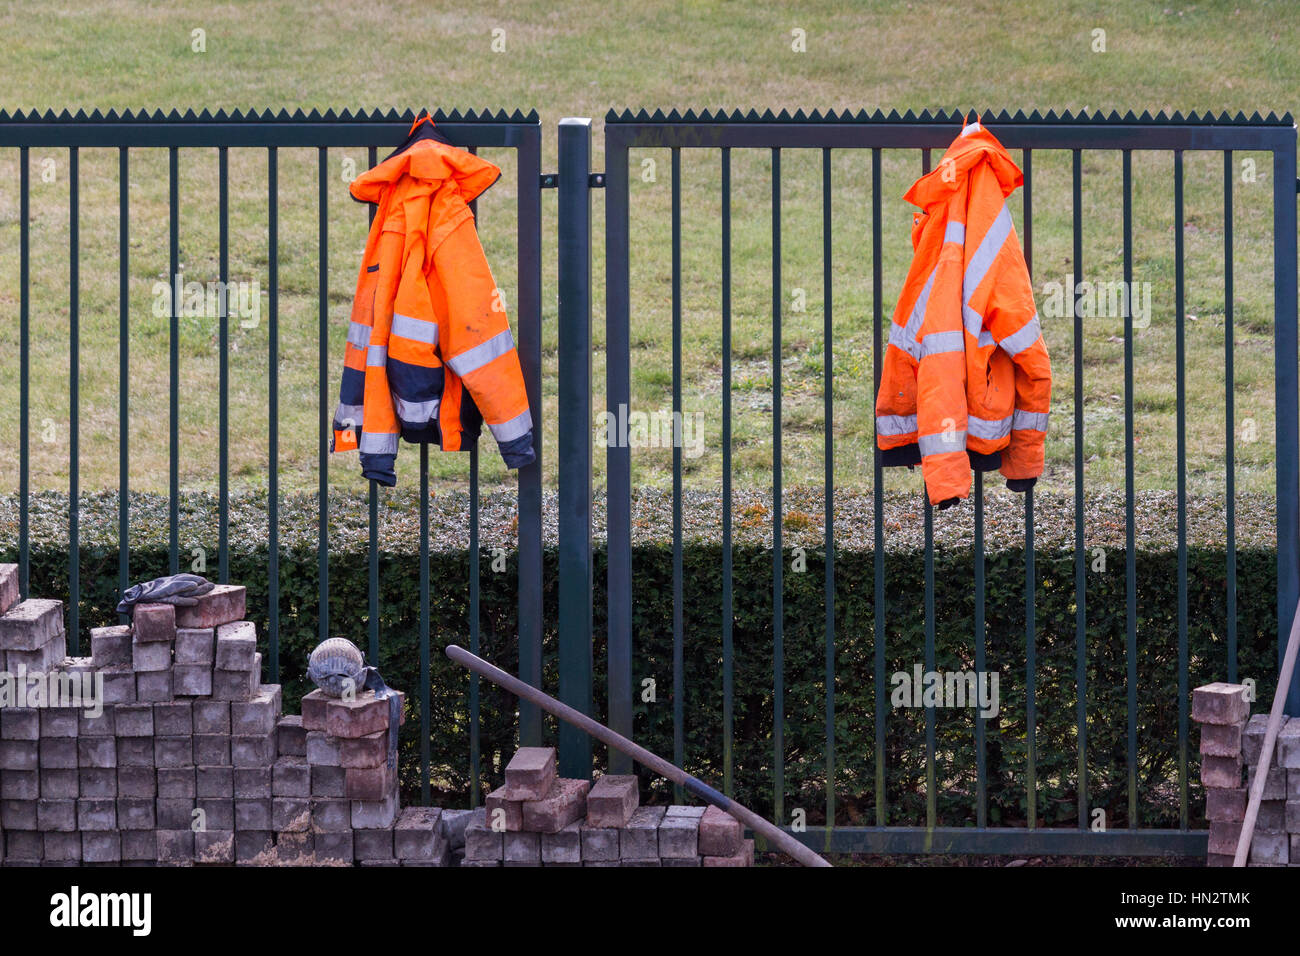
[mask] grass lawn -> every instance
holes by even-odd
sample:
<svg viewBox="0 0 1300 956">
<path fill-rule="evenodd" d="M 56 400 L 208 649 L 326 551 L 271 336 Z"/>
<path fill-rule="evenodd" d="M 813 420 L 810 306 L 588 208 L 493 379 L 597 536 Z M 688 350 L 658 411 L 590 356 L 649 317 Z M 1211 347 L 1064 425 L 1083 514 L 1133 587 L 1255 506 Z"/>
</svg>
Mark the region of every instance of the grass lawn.
<svg viewBox="0 0 1300 956">
<path fill-rule="evenodd" d="M 595 117 L 598 169 L 608 107 L 913 108 L 1287 111 L 1295 108 L 1300 18 L 1289 2 L 1124 3 L 813 3 L 751 7 L 737 3 L 624 3 L 595 18 L 588 4 L 395 4 L 363 17 L 356 6 L 327 0 L 307 7 L 283 3 L 0 5 L 7 108 L 537 108 L 545 129 L 545 169 L 555 168 L 555 121 L 568 114 Z M 872 397 L 871 194 L 884 194 L 884 314 L 887 322 L 909 261 L 910 208 L 899 198 L 921 170 L 918 153 L 886 153 L 881 184 L 871 182 L 869 154 L 839 150 L 832 163 L 836 481 L 843 488 L 869 489 Z M 821 154 L 791 150 L 782 156 L 783 406 L 785 484 L 818 485 L 823 474 Z M 1188 152 L 1186 166 L 1187 455 L 1190 491 L 1210 496 L 1223 493 L 1225 426 L 1222 155 Z M 90 491 L 117 487 L 118 173 L 116 150 L 80 151 L 81 486 Z M 737 484 L 761 489 L 771 483 L 772 396 L 770 154 L 738 150 L 733 155 L 734 435 Z M 280 470 L 286 492 L 316 487 L 318 413 L 316 152 L 280 150 Z M 1242 492 L 1273 490 L 1272 167 L 1268 155 L 1239 154 L 1235 178 L 1236 479 Z M 32 150 L 32 487 L 66 490 L 69 458 L 68 159 L 65 151 Z M 1173 158 L 1170 154 L 1134 154 L 1135 280 L 1151 284 L 1150 325 L 1136 334 L 1138 487 L 1174 488 L 1175 434 Z M 167 487 L 168 318 L 153 315 L 153 287 L 168 271 L 166 151 L 131 152 L 131 488 L 160 492 Z M 714 151 L 683 152 L 683 408 L 703 415 L 704 454 L 685 459 L 688 486 L 713 490 L 721 479 L 719 158 Z M 670 159 L 664 150 L 632 155 L 632 318 L 634 407 L 646 411 L 671 408 Z M 1086 486 L 1123 487 L 1123 320 L 1089 318 L 1084 328 Z M 216 484 L 217 335 L 213 320 L 182 319 L 181 484 L 200 490 Z M 232 478 L 244 487 L 267 483 L 267 322 L 249 328 L 231 324 Z M 364 169 L 364 150 L 331 150 L 329 173 L 331 410 L 366 213 L 348 197 L 349 162 Z M 0 305 L 11 318 L 0 329 L 0 445 L 17 445 L 18 156 L 0 154 Z M 1070 154 L 1038 152 L 1034 164 L 1034 282 L 1040 294 L 1071 272 Z M 1083 163 L 1084 275 L 1100 282 L 1122 279 L 1120 155 L 1090 152 Z M 267 284 L 265 152 L 231 150 L 230 278 Z M 216 151 L 181 151 L 181 259 L 187 281 L 217 278 Z M 1073 486 L 1072 320 L 1043 319 L 1056 374 L 1046 484 L 1065 492 Z M 515 170 L 510 151 L 485 151 L 506 173 L 480 203 L 480 232 L 514 317 Z M 548 484 L 555 475 L 555 193 L 544 192 L 544 416 Z M 602 193 L 595 194 L 595 408 L 604 408 Z M 667 449 L 634 454 L 637 484 L 664 486 L 671 480 Z M 438 488 L 464 487 L 466 456 L 433 456 Z M 339 489 L 364 489 L 354 457 L 334 459 L 330 480 Z M 485 488 L 509 482 L 495 453 L 482 455 Z M 17 489 L 17 453 L 0 459 L 0 493 Z M 415 481 L 416 454 L 399 455 L 399 482 Z M 193 30 L 205 30 L 206 52 L 191 52 Z M 792 50 L 793 30 L 806 31 L 806 53 Z M 1105 52 L 1094 52 L 1095 30 L 1105 30 Z M 919 478 L 890 478 L 895 491 Z"/>
</svg>

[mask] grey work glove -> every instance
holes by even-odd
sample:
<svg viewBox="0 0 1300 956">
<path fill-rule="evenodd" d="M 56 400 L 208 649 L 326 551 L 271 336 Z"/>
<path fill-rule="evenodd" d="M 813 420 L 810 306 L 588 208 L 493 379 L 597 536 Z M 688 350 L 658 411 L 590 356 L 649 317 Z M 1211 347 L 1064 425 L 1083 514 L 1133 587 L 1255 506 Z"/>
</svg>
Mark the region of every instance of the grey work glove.
<svg viewBox="0 0 1300 956">
<path fill-rule="evenodd" d="M 117 608 L 118 613 L 132 614 L 135 606 L 139 604 L 162 603 L 184 606 L 192 606 L 197 604 L 197 598 L 213 589 L 214 584 L 197 575 L 186 573 L 182 573 L 158 578 L 132 586 L 126 589 Z"/>
</svg>

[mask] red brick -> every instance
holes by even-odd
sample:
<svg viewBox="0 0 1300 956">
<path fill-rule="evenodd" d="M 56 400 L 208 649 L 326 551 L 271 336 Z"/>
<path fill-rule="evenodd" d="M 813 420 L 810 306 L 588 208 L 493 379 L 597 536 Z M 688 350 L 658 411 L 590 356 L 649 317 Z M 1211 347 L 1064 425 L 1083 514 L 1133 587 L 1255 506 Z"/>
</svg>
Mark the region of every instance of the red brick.
<svg viewBox="0 0 1300 956">
<path fill-rule="evenodd" d="M 1234 789 L 1241 786 L 1241 776 L 1242 764 L 1240 756 L 1232 757 L 1207 756 L 1202 756 L 1201 773 L 1201 780 L 1205 787 Z"/>
<path fill-rule="evenodd" d="M 340 743 L 340 766 L 350 769 L 359 768 L 375 768 L 385 764 L 388 756 L 388 730 L 382 730 L 362 737 L 342 739 Z"/>
<path fill-rule="evenodd" d="M 551 792 L 556 781 L 556 753 L 555 748 L 525 747 L 518 750 L 507 765 L 505 772 L 505 787 L 512 800 L 542 800 Z"/>
<path fill-rule="evenodd" d="M 509 799 L 505 786 L 489 793 L 485 800 L 486 818 L 487 826 L 494 830 L 519 831 L 523 829 L 523 801 Z"/>
<path fill-rule="evenodd" d="M 366 691 L 352 700 L 329 699 L 325 709 L 325 729 L 327 733 L 340 738 L 354 739 L 387 729 L 389 724 L 389 700 L 376 698 L 373 691 Z"/>
<path fill-rule="evenodd" d="M 1210 788 L 1206 790 L 1206 819 L 1214 822 L 1241 822 L 1244 818 L 1248 794 L 1246 787 L 1236 788 Z"/>
<path fill-rule="evenodd" d="M 1224 757 L 1233 757 L 1242 753 L 1243 735 L 1246 725 L 1245 720 L 1231 724 L 1217 724 L 1205 723 L 1200 726 L 1200 752 L 1205 755 Z"/>
<path fill-rule="evenodd" d="M 739 850 L 732 854 L 723 856 L 704 856 L 701 865 L 705 867 L 752 867 L 754 862 L 754 842 L 750 840 L 744 840 Z"/>
<path fill-rule="evenodd" d="M 383 801 L 393 790 L 396 784 L 395 771 L 391 771 L 385 764 L 374 768 L 353 768 L 345 771 L 345 797 L 350 800 L 371 801 Z"/>
<path fill-rule="evenodd" d="M 326 706 L 331 699 L 325 695 L 323 691 L 316 689 L 301 698 L 301 706 L 302 726 L 305 731 L 326 731 L 326 726 L 325 718 Z"/>
<path fill-rule="evenodd" d="M 138 604 L 134 609 L 132 620 L 134 640 L 139 643 L 174 642 L 176 634 L 176 606 L 169 604 Z"/>
<path fill-rule="evenodd" d="M 1244 685 L 1215 682 L 1198 688 L 1193 691 L 1192 719 L 1198 722 L 1224 725 L 1237 723 L 1248 719 L 1250 706 L 1245 697 L 1246 689 Z"/>
<path fill-rule="evenodd" d="M 187 628 L 214 628 L 221 625 L 244 620 L 246 611 L 246 590 L 243 586 L 227 585 L 216 585 L 211 591 L 198 597 L 196 605 L 176 608 L 175 626 Z"/>
<path fill-rule="evenodd" d="M 738 820 L 714 806 L 709 806 L 701 818 L 698 837 L 699 853 L 704 856 L 731 857 L 742 849 L 743 828 Z"/>
<path fill-rule="evenodd" d="M 20 593 L 19 589 L 18 564 L 0 564 L 0 614 L 7 613 L 18 601 Z"/>
<path fill-rule="evenodd" d="M 1208 851 L 1212 854 L 1220 854 L 1235 855 L 1237 844 L 1242 828 L 1242 822 L 1212 822 L 1209 829 Z"/>
<path fill-rule="evenodd" d="M 584 816 L 586 805 L 586 799 L 590 786 L 589 781 L 561 778 L 556 781 L 550 792 L 544 799 L 523 801 L 522 824 L 524 830 L 535 832 L 555 833 Z"/>
<path fill-rule="evenodd" d="M 595 828 L 620 828 L 625 826 L 639 804 L 639 790 L 637 778 L 633 775 L 606 775 L 597 779 L 587 796 L 587 826 Z"/>
</svg>

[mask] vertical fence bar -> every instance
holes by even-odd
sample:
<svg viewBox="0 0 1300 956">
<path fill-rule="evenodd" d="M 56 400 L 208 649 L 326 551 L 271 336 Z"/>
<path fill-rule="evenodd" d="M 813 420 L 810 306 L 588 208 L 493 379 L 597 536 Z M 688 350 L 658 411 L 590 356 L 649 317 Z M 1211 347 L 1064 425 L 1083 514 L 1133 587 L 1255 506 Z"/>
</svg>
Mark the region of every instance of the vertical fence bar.
<svg viewBox="0 0 1300 956">
<path fill-rule="evenodd" d="M 228 147 L 218 148 L 219 202 L 219 279 L 222 291 L 218 301 L 219 315 L 219 430 L 218 579 L 220 583 L 229 583 L 228 535 L 229 525 L 229 318 L 229 263 L 228 242 L 229 230 Z"/>
<path fill-rule="evenodd" d="M 480 594 L 480 518 L 478 505 L 479 495 L 479 444 L 476 440 L 469 448 L 470 464 L 469 494 L 471 503 L 470 514 L 470 638 L 471 652 L 477 656 L 480 652 L 481 637 L 480 630 L 481 605 Z M 470 707 L 470 808 L 476 808 L 481 800 L 480 689 L 479 676 L 471 673 L 469 693 Z"/>
<path fill-rule="evenodd" d="M 178 147 L 169 147 L 169 284 L 170 288 L 169 355 L 169 573 L 176 574 L 179 570 L 179 317 L 178 288 L 182 285 L 179 281 L 179 192 Z"/>
<path fill-rule="evenodd" d="M 732 500 L 732 437 L 731 420 L 732 400 L 731 233 L 731 154 L 729 146 L 721 150 L 721 196 L 722 368 L 722 553 L 723 570 L 722 591 L 723 721 L 723 762 L 724 792 L 729 796 L 733 795 L 734 744 L 733 739 L 733 609 Z"/>
<path fill-rule="evenodd" d="M 534 462 L 518 470 L 518 593 L 519 677 L 539 689 L 542 683 L 543 566 L 542 561 L 542 486 L 543 444 L 541 380 L 542 376 L 542 345 L 541 258 L 542 236 L 541 197 L 541 127 L 536 125 L 521 133 L 517 147 L 517 213 L 518 353 L 533 422 Z M 519 702 L 519 737 L 522 746 L 539 746 L 542 741 L 542 722 L 539 707 Z"/>
<path fill-rule="evenodd" d="M 1175 181 L 1176 351 L 1176 391 L 1177 525 L 1177 589 L 1179 736 L 1180 828 L 1187 829 L 1189 813 L 1188 772 L 1188 617 L 1186 482 L 1186 440 L 1185 299 L 1184 178 L 1183 151 L 1175 149 L 1174 158 Z"/>
<path fill-rule="evenodd" d="M 986 641 L 985 604 L 986 596 L 984 538 L 984 474 L 977 469 L 974 473 L 974 533 L 973 552 L 975 579 L 974 635 L 974 657 L 975 669 L 981 681 L 986 671 Z M 975 709 L 976 784 L 976 822 L 980 828 L 987 826 L 987 765 L 985 720 L 982 707 Z"/>
<path fill-rule="evenodd" d="M 1296 142 L 1293 130 L 1285 130 L 1283 144 L 1273 149 L 1275 378 L 1277 469 L 1276 473 L 1278 536 L 1277 576 L 1278 662 L 1280 668 L 1290 627 L 1300 593 L 1300 455 L 1300 410 L 1297 406 L 1297 289 Z M 1300 717 L 1300 669 L 1296 670 L 1287 698 L 1286 714 Z"/>
<path fill-rule="evenodd" d="M 829 147 L 822 150 L 823 260 L 823 313 L 824 518 L 825 693 L 826 757 L 826 807 L 825 850 L 829 851 L 835 815 L 835 584 L 833 387 L 834 381 L 833 346 L 832 197 L 832 155 Z"/>
<path fill-rule="evenodd" d="M 775 147 L 771 152 L 772 160 L 772 370 L 773 411 L 772 416 L 773 451 L 773 545 L 772 550 L 773 586 L 773 779 L 774 815 L 777 822 L 784 819 L 784 653 L 783 628 L 783 578 L 784 562 L 782 538 L 782 427 L 781 373 L 782 343 L 781 323 L 782 303 L 781 266 L 781 152 Z"/>
<path fill-rule="evenodd" d="M 682 453 L 681 430 L 682 394 L 682 329 L 681 270 L 681 150 L 675 147 L 671 151 L 671 311 L 672 404 L 674 428 L 672 459 L 673 506 L 672 513 L 672 620 L 673 640 L 672 663 L 674 764 L 684 766 L 684 689 L 682 514 Z M 673 790 L 674 803 L 684 802 L 684 788 L 675 782 Z"/>
<path fill-rule="evenodd" d="M 878 444 L 873 441 L 873 558 L 874 580 L 873 615 L 873 658 L 875 801 L 876 827 L 887 826 L 885 726 L 886 681 L 884 645 L 885 639 L 885 607 L 883 505 L 884 484 L 882 463 Z M 872 147 L 872 246 L 873 366 L 874 386 L 872 394 L 873 413 L 878 396 L 882 372 L 883 344 L 882 211 L 881 176 L 881 148 Z"/>
<path fill-rule="evenodd" d="M 559 125 L 558 238 L 558 314 L 559 610 L 559 700 L 587 715 L 592 713 L 593 566 L 592 561 L 591 216 L 591 119 L 563 118 Z M 587 780 L 591 778 L 593 753 L 590 736 L 562 721 L 559 728 L 559 770 L 562 776 Z"/>
<path fill-rule="evenodd" d="M 1072 151 L 1072 220 L 1073 246 L 1072 265 L 1074 272 L 1075 293 L 1073 297 L 1073 358 L 1075 493 L 1076 692 L 1076 726 L 1078 753 L 1077 770 L 1077 800 L 1078 828 L 1087 828 L 1086 617 L 1086 576 L 1084 522 L 1084 455 L 1082 294 L 1080 290 L 1083 277 L 1082 258 L 1082 171 L 1081 148 Z"/>
<path fill-rule="evenodd" d="M 1031 487 L 1024 495 L 1025 535 L 1025 591 L 1026 703 L 1026 792 L 1027 828 L 1034 829 L 1037 823 L 1036 699 L 1036 578 L 1034 540 L 1034 512 L 1033 491 Z M 1027 269 L 1032 277 L 1033 245 L 1032 178 L 1032 151 L 1026 148 L 1023 152 L 1023 193 L 1024 251 Z"/>
<path fill-rule="evenodd" d="M 935 600 L 933 521 L 933 508 L 923 481 L 924 537 L 924 654 L 926 673 L 934 672 L 936 663 Z M 936 713 L 933 706 L 927 704 L 925 708 L 925 730 L 926 748 L 925 763 L 927 827 L 934 828 L 937 824 L 936 741 Z M 921 150 L 923 176 L 931 171 L 931 149 Z"/>
<path fill-rule="evenodd" d="M 419 611 L 418 638 L 420 698 L 420 766 L 421 804 L 428 807 L 431 800 L 431 740 L 430 613 L 429 493 L 429 445 L 422 442 L 419 446 L 420 470 L 420 502 L 419 515 L 420 527 L 419 550 Z"/>
<path fill-rule="evenodd" d="M 79 656 L 80 646 L 80 562 L 79 525 L 80 514 L 79 451 L 79 372 L 80 356 L 79 281 L 79 150 L 73 146 L 69 151 L 69 410 L 70 417 L 69 438 L 69 598 L 67 626 L 70 632 L 73 656 Z"/>
<path fill-rule="evenodd" d="M 1224 150 L 1224 296 L 1225 420 L 1226 590 L 1227 612 L 1226 633 L 1229 683 L 1237 683 L 1238 655 L 1236 512 L 1235 503 L 1235 402 L 1233 226 L 1233 150 Z"/>
<path fill-rule="evenodd" d="M 609 726 L 626 737 L 633 737 L 631 650 L 631 606 L 632 594 L 630 518 L 631 506 L 630 449 L 622 434 L 630 404 L 629 253 L 629 218 L 628 149 L 618 127 L 606 124 L 606 406 L 612 421 L 620 423 L 617 436 L 611 436 L 607 451 L 607 609 L 608 629 L 607 666 Z M 625 774 L 632 773 L 632 761 L 621 753 L 609 752 L 608 763 L 610 773 Z"/>
<path fill-rule="evenodd" d="M 129 308 L 129 149 L 122 146 L 119 150 L 119 476 L 118 529 L 119 547 L 118 566 L 119 598 L 129 585 L 129 436 L 130 432 L 129 409 Z"/>
<path fill-rule="evenodd" d="M 379 645 L 379 618 L 380 614 L 379 595 L 379 543 L 378 522 L 379 483 L 371 479 L 368 483 L 368 570 L 369 574 L 368 589 L 368 628 L 369 658 L 374 666 L 380 666 Z M 377 163 L 377 147 L 371 145 L 367 150 L 368 168 L 373 168 Z M 368 204 L 368 224 L 372 227 L 377 210 L 377 204 Z M 471 698 L 477 690 L 477 675 L 471 675 Z M 473 715 L 477 712 L 472 706 L 472 740 L 476 740 L 475 736 L 477 725 Z M 477 788 L 478 780 L 475 774 L 471 782 L 472 788 Z"/>
<path fill-rule="evenodd" d="M 1127 738 L 1128 788 L 1128 827 L 1135 830 L 1139 824 L 1138 805 L 1136 709 L 1137 699 L 1136 594 L 1135 517 L 1135 455 L 1133 375 L 1134 367 L 1132 311 L 1131 307 L 1132 269 L 1132 201 L 1131 150 L 1124 150 L 1122 156 L 1123 202 L 1123 261 L 1125 296 L 1124 392 L 1125 403 L 1126 626 Z"/>
<path fill-rule="evenodd" d="M 20 596 L 24 599 L 28 598 L 30 583 L 30 541 L 29 508 L 30 478 L 29 427 L 30 411 L 29 398 L 30 376 L 30 248 L 29 225 L 30 218 L 29 147 L 19 147 L 20 169 L 20 252 L 19 381 L 20 402 L 19 417 L 19 582 Z"/>
<path fill-rule="evenodd" d="M 328 217 L 328 149 L 318 146 L 318 256 L 318 367 L 318 467 L 319 495 L 318 510 L 319 638 L 322 642 L 329 637 L 329 544 L 328 467 L 330 422 L 329 385 Z"/>
<path fill-rule="evenodd" d="M 273 680 L 278 677 L 279 617 L 279 566 L 278 393 L 279 373 L 278 334 L 278 154 L 275 146 L 268 149 L 268 528 L 268 653 L 267 670 Z"/>
</svg>

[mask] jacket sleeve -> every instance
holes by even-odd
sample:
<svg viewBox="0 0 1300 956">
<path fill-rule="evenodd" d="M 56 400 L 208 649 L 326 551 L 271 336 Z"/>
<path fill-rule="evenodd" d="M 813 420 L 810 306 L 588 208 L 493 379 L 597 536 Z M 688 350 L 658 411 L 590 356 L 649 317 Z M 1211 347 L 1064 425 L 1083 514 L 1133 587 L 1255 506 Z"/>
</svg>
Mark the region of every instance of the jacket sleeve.
<svg viewBox="0 0 1300 956">
<path fill-rule="evenodd" d="M 1009 445 L 1002 453 L 1001 473 L 1008 479 L 1008 486 L 1017 491 L 1027 490 L 1043 471 L 1045 443 L 1051 400 L 1051 365 L 1034 299 L 1032 285 L 1021 249 L 1013 231 L 1010 238 L 1007 260 L 998 276 L 999 287 L 994 299 L 997 304 L 987 319 L 986 326 L 1000 348 L 1010 356 L 1015 367 L 1015 400 Z"/>
<path fill-rule="evenodd" d="M 480 243 L 472 216 L 464 216 L 437 246 L 432 261 L 446 295 L 446 340 L 442 348 L 442 359 L 469 392 L 496 441 L 507 467 L 521 468 L 535 461 L 532 420 L 519 359 L 504 306 Z"/>
</svg>

